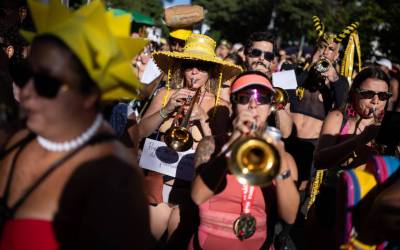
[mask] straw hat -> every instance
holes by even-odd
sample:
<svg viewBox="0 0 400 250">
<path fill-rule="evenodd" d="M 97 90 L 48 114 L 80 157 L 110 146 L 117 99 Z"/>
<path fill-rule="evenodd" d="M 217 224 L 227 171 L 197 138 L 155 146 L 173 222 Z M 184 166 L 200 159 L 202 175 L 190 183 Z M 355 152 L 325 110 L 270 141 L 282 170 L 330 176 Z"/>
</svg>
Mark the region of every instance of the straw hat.
<svg viewBox="0 0 400 250">
<path fill-rule="evenodd" d="M 52 35 L 63 41 L 80 60 L 92 79 L 96 82 L 102 93 L 102 100 L 125 99 L 131 99 L 135 97 L 141 84 L 133 72 L 131 64 L 131 59 L 142 50 L 149 41 L 139 38 L 134 39 L 130 37 L 130 19 L 129 15 L 114 16 L 111 12 L 107 12 L 102 2 L 98 0 L 92 1 L 89 5 L 85 5 L 77 10 L 72 11 L 62 5 L 59 0 L 50 0 L 48 5 L 32 0 L 28 0 L 29 5 L 37 31 L 35 33 L 26 31 L 21 31 L 22 35 L 30 42 L 37 36 L 46 35 Z"/>
<path fill-rule="evenodd" d="M 224 61 L 215 55 L 215 49 L 216 45 L 215 41 L 211 38 L 205 35 L 197 34 L 193 34 L 189 36 L 186 42 L 183 52 L 154 52 L 152 55 L 158 67 L 166 74 L 170 71 L 174 72 L 179 64 L 175 62 L 185 60 L 191 60 L 196 61 L 196 60 L 214 63 L 217 68 L 217 72 L 219 72 L 222 82 L 229 80 L 238 74 L 242 71 L 241 67 L 232 63 Z"/>
</svg>

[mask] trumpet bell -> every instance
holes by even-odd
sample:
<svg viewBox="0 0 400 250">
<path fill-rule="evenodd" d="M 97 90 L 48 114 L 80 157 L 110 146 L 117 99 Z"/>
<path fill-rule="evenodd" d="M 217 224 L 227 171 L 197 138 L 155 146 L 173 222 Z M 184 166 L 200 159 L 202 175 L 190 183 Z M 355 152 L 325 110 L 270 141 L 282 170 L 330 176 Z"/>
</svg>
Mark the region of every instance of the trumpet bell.
<svg viewBox="0 0 400 250">
<path fill-rule="evenodd" d="M 167 145 L 167 146 L 176 151 L 179 152 L 187 151 L 189 149 L 193 146 L 193 139 L 187 128 L 183 127 L 172 127 L 167 130 L 165 134 L 164 141 Z"/>
<path fill-rule="evenodd" d="M 285 107 L 289 101 L 289 97 L 287 91 L 279 87 L 274 87 L 275 92 L 274 95 L 272 105 L 272 111 L 274 111 Z"/>
<path fill-rule="evenodd" d="M 229 169 L 233 175 L 235 175 L 238 180 L 241 184 L 248 184 L 252 185 L 265 186 L 269 185 L 279 172 L 280 164 L 280 157 L 276 148 L 266 141 L 259 137 L 253 136 L 249 137 L 245 137 L 241 138 L 233 145 L 228 164 Z"/>
</svg>

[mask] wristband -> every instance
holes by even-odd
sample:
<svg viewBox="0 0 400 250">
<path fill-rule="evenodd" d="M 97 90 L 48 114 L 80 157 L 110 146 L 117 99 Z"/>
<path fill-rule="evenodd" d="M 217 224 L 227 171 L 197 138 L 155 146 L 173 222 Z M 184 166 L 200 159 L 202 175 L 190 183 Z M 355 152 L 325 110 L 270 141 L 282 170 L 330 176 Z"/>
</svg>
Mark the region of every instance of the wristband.
<svg viewBox="0 0 400 250">
<path fill-rule="evenodd" d="M 164 107 L 160 109 L 159 114 L 161 117 L 161 118 L 166 119 L 169 115 L 166 111 Z"/>
<path fill-rule="evenodd" d="M 289 168 L 288 170 L 284 171 L 284 172 L 277 175 L 276 178 L 278 180 L 284 180 L 290 177 L 291 176 L 291 172 Z"/>
</svg>

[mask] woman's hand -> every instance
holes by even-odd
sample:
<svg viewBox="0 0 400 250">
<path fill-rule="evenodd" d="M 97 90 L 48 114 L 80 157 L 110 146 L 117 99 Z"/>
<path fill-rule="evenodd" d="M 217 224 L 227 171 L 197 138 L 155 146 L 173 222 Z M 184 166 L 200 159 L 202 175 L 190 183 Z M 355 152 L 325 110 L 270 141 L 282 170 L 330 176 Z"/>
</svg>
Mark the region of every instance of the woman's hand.
<svg viewBox="0 0 400 250">
<path fill-rule="evenodd" d="M 166 112 L 169 114 L 170 114 L 175 111 L 176 108 L 184 104 L 189 95 L 193 97 L 195 93 L 194 92 L 187 89 L 179 89 L 171 95 L 167 104 L 165 107 Z"/>
<path fill-rule="evenodd" d="M 231 137 L 229 141 L 226 145 L 229 146 L 239 137 L 244 134 L 246 134 L 250 133 L 252 124 L 256 124 L 257 121 L 251 113 L 251 112 L 246 110 L 239 113 L 233 121 L 233 132 Z"/>
<path fill-rule="evenodd" d="M 366 144 L 377 137 L 378 133 L 379 133 L 380 127 L 379 125 L 378 125 L 373 124 L 366 126 L 363 131 L 359 134 L 360 142 L 360 144 Z"/>
<path fill-rule="evenodd" d="M 335 68 L 331 62 L 327 71 L 321 74 L 323 76 L 327 79 L 330 83 L 335 82 L 339 79 L 339 77 Z"/>
</svg>

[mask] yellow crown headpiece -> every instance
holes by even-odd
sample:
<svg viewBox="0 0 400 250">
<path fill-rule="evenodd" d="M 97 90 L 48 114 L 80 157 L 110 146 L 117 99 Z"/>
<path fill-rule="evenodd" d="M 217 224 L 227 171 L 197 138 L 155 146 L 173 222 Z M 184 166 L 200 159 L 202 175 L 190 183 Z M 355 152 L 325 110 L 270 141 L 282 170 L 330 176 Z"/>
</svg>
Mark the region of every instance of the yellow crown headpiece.
<svg viewBox="0 0 400 250">
<path fill-rule="evenodd" d="M 334 42 L 339 44 L 343 42 L 343 40 L 349 37 L 349 41 L 345 50 L 344 55 L 341 66 L 341 75 L 346 76 L 351 84 L 353 71 L 354 59 L 355 50 L 357 50 L 358 62 L 358 69 L 360 72 L 362 67 L 361 54 L 360 43 L 357 31 L 358 25 L 359 27 L 359 22 L 355 22 L 351 24 L 346 27 L 337 35 L 329 32 L 325 32 L 325 26 L 316 15 L 312 17 L 314 27 L 317 32 L 318 38 L 318 42 L 323 41 L 330 43 Z"/>
<path fill-rule="evenodd" d="M 28 0 L 28 2 L 36 28 L 36 33 L 25 31 L 21 31 L 22 35 L 29 41 L 33 41 L 34 37 L 47 34 L 52 35 L 63 41 L 74 53 L 78 57 L 92 79 L 96 82 L 102 93 L 102 100 L 123 99 L 130 99 L 135 97 L 137 90 L 141 85 L 139 81 L 133 72 L 131 64 L 132 58 L 142 50 L 147 43 L 146 40 L 139 38 L 130 38 L 130 19 L 129 15 L 114 16 L 111 12 L 106 12 L 105 8 L 101 1 L 95 0 L 91 3 L 82 7 L 75 11 L 70 10 L 61 4 L 59 0 L 50 0 L 49 4 L 44 4 L 32 0 Z"/>
</svg>

